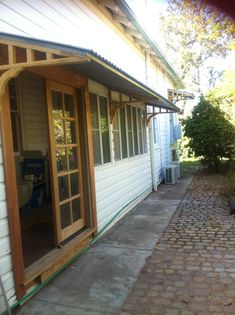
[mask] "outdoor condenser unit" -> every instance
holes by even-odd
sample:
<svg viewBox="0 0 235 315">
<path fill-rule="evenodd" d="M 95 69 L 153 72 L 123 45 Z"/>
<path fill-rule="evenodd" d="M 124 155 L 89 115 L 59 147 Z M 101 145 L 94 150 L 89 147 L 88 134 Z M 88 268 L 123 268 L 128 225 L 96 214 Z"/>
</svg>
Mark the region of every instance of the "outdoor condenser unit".
<svg viewBox="0 0 235 315">
<path fill-rule="evenodd" d="M 165 168 L 165 184 L 173 184 L 177 183 L 177 165 L 173 164 L 171 164 L 166 167 Z"/>
</svg>

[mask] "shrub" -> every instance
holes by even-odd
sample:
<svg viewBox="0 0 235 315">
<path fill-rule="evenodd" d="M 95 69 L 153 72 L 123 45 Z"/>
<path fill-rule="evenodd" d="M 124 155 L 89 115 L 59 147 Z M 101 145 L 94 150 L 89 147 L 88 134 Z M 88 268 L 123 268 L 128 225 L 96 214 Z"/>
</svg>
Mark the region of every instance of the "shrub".
<svg viewBox="0 0 235 315">
<path fill-rule="evenodd" d="M 184 130 L 184 135 L 188 137 L 189 141 L 188 145 L 193 151 L 196 157 L 201 157 L 206 164 L 211 168 L 217 169 L 222 158 L 230 158 L 231 155 L 230 148 L 231 143 L 234 141 L 235 137 L 234 127 L 225 117 L 225 113 L 221 110 L 216 102 L 212 103 L 211 101 L 207 100 L 203 97 L 201 97 L 200 101 L 193 111 L 192 116 L 187 118 L 183 120 Z"/>
</svg>

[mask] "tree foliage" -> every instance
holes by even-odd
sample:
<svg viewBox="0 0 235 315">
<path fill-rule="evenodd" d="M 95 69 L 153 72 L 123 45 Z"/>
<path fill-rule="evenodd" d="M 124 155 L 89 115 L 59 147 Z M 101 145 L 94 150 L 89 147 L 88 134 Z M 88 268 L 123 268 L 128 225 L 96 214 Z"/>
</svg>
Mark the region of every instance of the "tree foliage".
<svg viewBox="0 0 235 315">
<path fill-rule="evenodd" d="M 207 97 L 210 101 L 214 103 L 216 102 L 222 111 L 224 111 L 227 119 L 234 125 L 235 125 L 235 70 L 226 70 L 224 73 L 223 78 L 219 84 L 217 84 L 215 88 L 208 93 Z"/>
<path fill-rule="evenodd" d="M 162 31 L 163 31 L 168 49 L 168 55 L 175 58 L 174 64 L 180 75 L 182 80 L 189 86 L 193 86 L 195 91 L 201 92 L 200 86 L 201 80 L 200 69 L 209 58 L 216 56 L 225 56 L 230 48 L 231 42 L 234 37 L 235 31 L 235 26 L 232 20 L 221 12 L 205 3 L 200 1 L 190 0 L 168 0 L 168 5 L 167 14 L 161 18 Z M 212 75 L 215 72 L 211 71 Z"/>
<path fill-rule="evenodd" d="M 230 145 L 234 140 L 235 134 L 234 130 L 234 126 L 226 119 L 225 114 L 219 107 L 217 103 L 213 103 L 209 100 L 207 100 L 202 96 L 197 106 L 194 107 L 191 117 L 186 118 L 183 122 L 185 135 L 189 138 L 188 146 L 194 153 L 196 157 L 200 157 L 207 163 L 209 167 L 213 167 L 217 168 L 221 158 L 229 158 L 231 153 Z"/>
</svg>

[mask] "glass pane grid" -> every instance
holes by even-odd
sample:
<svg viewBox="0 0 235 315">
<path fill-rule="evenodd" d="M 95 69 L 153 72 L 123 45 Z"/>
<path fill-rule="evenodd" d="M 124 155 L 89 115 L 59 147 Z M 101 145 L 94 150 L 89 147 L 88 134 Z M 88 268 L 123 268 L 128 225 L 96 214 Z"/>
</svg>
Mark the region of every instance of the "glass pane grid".
<svg viewBox="0 0 235 315">
<path fill-rule="evenodd" d="M 60 206 L 69 202 L 77 198 L 80 198 L 81 196 L 80 192 L 79 194 L 72 196 L 69 198 L 60 202 L 59 203 Z"/>
<path fill-rule="evenodd" d="M 57 168 L 57 172 L 59 195 L 59 200 L 61 224 L 61 229 L 67 228 L 80 219 L 81 219 L 81 209 L 80 200 L 81 196 L 79 190 L 79 177 L 80 175 L 78 167 L 79 163 L 78 162 L 77 124 L 75 107 L 74 102 L 73 95 L 55 91 L 52 91 L 52 110 L 55 135 L 55 144 Z"/>
</svg>

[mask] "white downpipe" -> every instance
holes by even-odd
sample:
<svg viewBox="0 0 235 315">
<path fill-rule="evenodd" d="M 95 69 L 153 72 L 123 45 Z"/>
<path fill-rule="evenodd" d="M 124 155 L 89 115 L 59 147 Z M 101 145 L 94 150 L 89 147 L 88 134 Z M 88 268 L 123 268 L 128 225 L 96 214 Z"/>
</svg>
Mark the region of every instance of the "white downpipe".
<svg viewBox="0 0 235 315">
<path fill-rule="evenodd" d="M 153 191 L 157 191 L 158 187 L 157 169 L 156 164 L 155 153 L 154 144 L 153 127 L 153 120 L 152 118 L 149 124 L 149 134 L 150 152 L 151 167 L 152 179 L 152 183 Z"/>
</svg>

